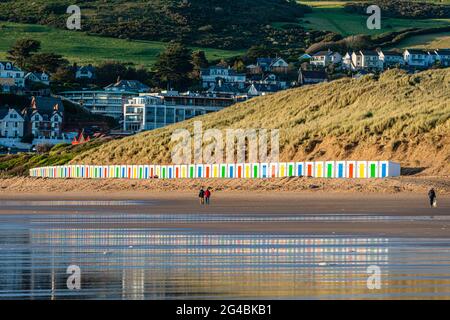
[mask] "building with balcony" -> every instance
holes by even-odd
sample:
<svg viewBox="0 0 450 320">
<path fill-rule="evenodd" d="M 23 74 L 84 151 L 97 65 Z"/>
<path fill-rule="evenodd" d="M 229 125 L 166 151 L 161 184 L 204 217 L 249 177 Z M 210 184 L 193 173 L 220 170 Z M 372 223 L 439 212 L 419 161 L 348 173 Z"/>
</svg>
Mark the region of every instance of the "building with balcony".
<svg viewBox="0 0 450 320">
<path fill-rule="evenodd" d="M 123 110 L 124 114 L 123 128 L 125 132 L 135 133 L 137 132 L 154 129 L 212 112 L 218 111 L 239 101 L 245 98 L 233 97 L 219 97 L 214 95 L 191 93 L 180 93 L 176 91 L 164 91 L 160 93 L 141 94 L 129 100 L 124 106 Z"/>
</svg>

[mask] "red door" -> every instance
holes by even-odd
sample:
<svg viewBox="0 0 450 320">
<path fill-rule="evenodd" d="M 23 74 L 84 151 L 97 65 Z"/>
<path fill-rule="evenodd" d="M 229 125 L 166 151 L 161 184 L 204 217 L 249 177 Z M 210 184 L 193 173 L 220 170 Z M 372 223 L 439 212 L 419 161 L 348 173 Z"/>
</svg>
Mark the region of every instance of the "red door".
<svg viewBox="0 0 450 320">
<path fill-rule="evenodd" d="M 210 167 L 207 166 L 206 169 L 206 178 L 209 178 L 210 176 Z"/>
<path fill-rule="evenodd" d="M 312 176 L 312 166 L 310 163 L 308 166 L 307 172 L 307 176 L 310 177 Z"/>
<path fill-rule="evenodd" d="M 242 176 L 242 166 L 238 166 L 238 178 L 241 178 Z"/>
<path fill-rule="evenodd" d="M 354 164 L 349 164 L 349 178 L 353 178 L 354 166 Z"/>
<path fill-rule="evenodd" d="M 179 169 L 177 166 L 176 171 L 176 178 L 179 178 Z"/>
</svg>

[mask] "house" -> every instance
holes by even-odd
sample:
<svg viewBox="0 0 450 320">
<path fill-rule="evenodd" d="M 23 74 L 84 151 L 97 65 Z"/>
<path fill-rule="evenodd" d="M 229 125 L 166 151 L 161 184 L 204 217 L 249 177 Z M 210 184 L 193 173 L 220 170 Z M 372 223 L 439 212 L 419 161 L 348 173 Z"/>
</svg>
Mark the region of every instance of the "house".
<svg viewBox="0 0 450 320">
<path fill-rule="evenodd" d="M 352 53 L 352 70 L 359 70 L 363 69 L 368 70 L 383 70 L 383 63 L 380 59 L 378 53 L 378 52 L 371 50 L 360 50 L 360 51 Z"/>
<path fill-rule="evenodd" d="M 0 109 L 0 137 L 11 138 L 19 138 L 23 137 L 24 133 L 24 126 L 25 120 L 17 110 L 11 108 L 7 109 Z"/>
<path fill-rule="evenodd" d="M 90 80 L 95 79 L 95 67 L 94 67 L 90 64 L 86 66 L 76 67 L 76 70 L 75 75 L 76 79 L 81 79 Z"/>
<path fill-rule="evenodd" d="M 144 93 L 149 91 L 150 89 L 151 88 L 137 80 L 119 80 L 115 83 L 109 85 L 103 89 L 106 91 L 119 92 L 127 92 Z"/>
<path fill-rule="evenodd" d="M 26 73 L 19 68 L 14 66 L 12 62 L 4 61 L 0 61 L 0 85 L 4 92 L 10 92 L 14 90 L 12 89 L 19 88 L 25 88 L 25 81 L 24 77 Z"/>
<path fill-rule="evenodd" d="M 234 70 L 229 67 L 217 66 L 201 69 L 200 75 L 202 83 L 203 88 L 207 88 L 211 87 L 220 81 L 224 83 L 230 84 L 240 89 L 244 88 L 246 80 L 246 75 L 238 73 Z"/>
<path fill-rule="evenodd" d="M 421 68 L 425 68 L 432 64 L 431 60 L 432 58 L 429 52 L 425 50 L 417 49 L 406 49 L 403 54 L 404 60 L 406 64 L 407 65 L 412 67 Z"/>
<path fill-rule="evenodd" d="M 226 83 L 221 80 L 218 81 L 218 82 L 214 84 L 206 90 L 206 93 L 219 97 L 233 97 L 237 96 L 242 95 L 242 94 L 241 90 L 229 83 Z"/>
<path fill-rule="evenodd" d="M 341 54 L 337 52 L 333 52 L 330 50 L 326 51 L 320 51 L 312 55 L 310 60 L 310 64 L 315 66 L 324 68 L 331 64 L 337 64 L 341 63 L 342 59 L 342 55 Z"/>
<path fill-rule="evenodd" d="M 289 69 L 289 65 L 284 59 L 280 57 L 275 57 L 277 58 L 257 58 L 257 62 L 256 66 L 259 67 L 260 73 L 272 72 L 275 73 L 287 73 Z"/>
<path fill-rule="evenodd" d="M 345 52 L 347 53 L 342 57 L 342 66 L 344 69 L 353 70 L 354 68 L 354 66 L 352 64 L 352 54 L 348 53 L 350 52 Z"/>
<path fill-rule="evenodd" d="M 251 64 L 247 66 L 246 67 L 246 73 L 250 75 L 262 74 L 262 70 L 261 67 L 255 64 Z"/>
<path fill-rule="evenodd" d="M 304 70 L 300 69 L 299 72 L 298 82 L 300 85 L 317 84 L 315 83 L 327 82 L 328 80 L 328 76 L 326 72 L 324 71 L 312 71 Z"/>
<path fill-rule="evenodd" d="M 437 49 L 439 50 L 435 50 L 434 53 L 436 56 L 436 61 L 438 61 L 442 66 L 446 66 L 446 67 L 450 66 L 450 49 Z"/>
<path fill-rule="evenodd" d="M 26 108 L 22 111 L 22 116 L 26 122 L 25 130 L 24 134 L 31 134 L 36 138 L 60 138 L 62 135 L 62 128 L 64 112 L 64 107 L 61 98 L 45 97 L 33 97 L 30 106 Z"/>
<path fill-rule="evenodd" d="M 401 66 L 405 64 L 402 54 L 394 51 L 380 50 L 378 50 L 379 60 L 383 61 L 383 66 L 386 67 L 392 67 Z"/>
<path fill-rule="evenodd" d="M 306 53 L 304 54 L 299 57 L 299 61 L 302 62 L 310 62 L 310 61 L 312 58 L 312 56 Z"/>
<path fill-rule="evenodd" d="M 40 83 L 45 85 L 48 86 L 50 85 L 50 77 L 47 73 L 43 72 L 42 73 L 34 72 L 30 72 L 25 75 L 25 80 L 34 83 Z"/>
</svg>

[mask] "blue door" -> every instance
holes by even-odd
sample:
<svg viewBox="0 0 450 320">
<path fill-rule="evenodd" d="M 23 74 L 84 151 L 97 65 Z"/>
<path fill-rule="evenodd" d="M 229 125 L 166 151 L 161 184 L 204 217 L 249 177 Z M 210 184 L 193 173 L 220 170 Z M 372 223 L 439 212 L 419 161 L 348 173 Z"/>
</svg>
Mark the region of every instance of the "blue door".
<svg viewBox="0 0 450 320">
<path fill-rule="evenodd" d="M 381 176 L 384 178 L 385 177 L 387 177 L 387 166 L 384 162 L 382 165 L 382 172 Z"/>
<path fill-rule="evenodd" d="M 338 164 L 338 176 L 339 178 L 343 178 L 344 176 L 344 165 L 342 164 Z"/>
</svg>

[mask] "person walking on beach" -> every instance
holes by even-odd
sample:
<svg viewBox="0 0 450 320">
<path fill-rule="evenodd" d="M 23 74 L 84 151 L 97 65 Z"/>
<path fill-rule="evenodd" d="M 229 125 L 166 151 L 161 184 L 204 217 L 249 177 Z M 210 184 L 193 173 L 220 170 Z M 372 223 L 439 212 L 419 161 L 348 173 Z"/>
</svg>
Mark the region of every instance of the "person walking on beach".
<svg viewBox="0 0 450 320">
<path fill-rule="evenodd" d="M 203 187 L 202 186 L 199 192 L 199 194 L 200 204 L 203 205 L 205 201 L 205 192 Z"/>
<path fill-rule="evenodd" d="M 211 189 L 209 186 L 205 192 L 205 202 L 208 206 L 210 202 L 211 193 Z"/>
<path fill-rule="evenodd" d="M 436 199 L 436 193 L 434 189 L 435 188 L 431 188 L 428 193 L 429 201 L 430 201 L 430 205 L 431 207 L 435 207 L 437 206 Z"/>
</svg>

